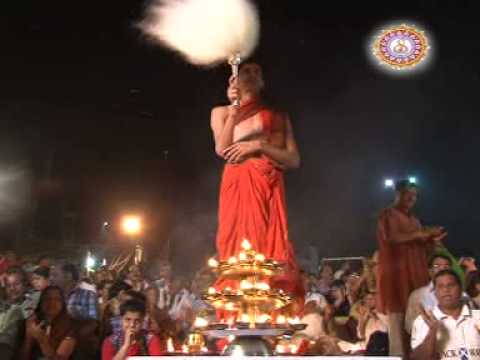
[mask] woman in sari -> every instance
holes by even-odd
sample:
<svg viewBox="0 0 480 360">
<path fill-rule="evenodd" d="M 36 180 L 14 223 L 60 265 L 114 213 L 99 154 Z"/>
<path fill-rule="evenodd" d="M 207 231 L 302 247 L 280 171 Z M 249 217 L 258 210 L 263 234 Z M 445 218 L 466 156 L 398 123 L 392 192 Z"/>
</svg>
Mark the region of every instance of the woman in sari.
<svg viewBox="0 0 480 360">
<path fill-rule="evenodd" d="M 50 359 L 51 360 L 66 360 L 70 359 L 77 345 L 77 324 L 70 317 L 67 313 L 65 299 L 62 291 L 59 287 L 53 286 L 49 286 L 42 291 L 37 309 L 35 314 L 27 320 L 26 329 L 26 336 L 21 350 L 20 359 L 25 360 Z"/>
</svg>

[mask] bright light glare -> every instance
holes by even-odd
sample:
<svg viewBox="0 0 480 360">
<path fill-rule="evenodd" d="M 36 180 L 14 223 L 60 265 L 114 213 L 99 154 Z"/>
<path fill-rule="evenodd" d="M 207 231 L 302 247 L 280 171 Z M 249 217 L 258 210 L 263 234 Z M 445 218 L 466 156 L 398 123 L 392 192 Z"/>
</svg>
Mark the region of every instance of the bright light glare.
<svg viewBox="0 0 480 360">
<path fill-rule="evenodd" d="M 88 271 L 89 269 L 89 271 L 93 269 L 96 263 L 96 261 L 94 257 L 89 253 L 86 258 L 85 266 Z"/>
<path fill-rule="evenodd" d="M 385 187 L 388 188 L 393 188 L 394 186 L 394 180 L 392 179 L 386 179 L 385 182 Z"/>
<path fill-rule="evenodd" d="M 122 227 L 125 233 L 129 235 L 136 235 L 140 233 L 142 229 L 142 225 L 140 217 L 136 216 L 125 216 L 122 222 Z"/>
</svg>

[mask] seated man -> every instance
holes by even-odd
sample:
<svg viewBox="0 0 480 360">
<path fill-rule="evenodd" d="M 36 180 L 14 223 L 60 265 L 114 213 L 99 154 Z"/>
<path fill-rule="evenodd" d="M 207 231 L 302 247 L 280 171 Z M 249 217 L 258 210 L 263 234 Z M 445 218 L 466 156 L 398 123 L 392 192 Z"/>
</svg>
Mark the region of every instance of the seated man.
<svg viewBox="0 0 480 360">
<path fill-rule="evenodd" d="M 361 311 L 360 309 L 359 314 L 359 320 L 357 328 L 357 335 L 360 340 L 364 342 L 365 348 L 369 342 L 371 337 L 373 333 L 379 332 L 388 333 L 388 321 L 385 315 L 378 312 L 377 305 L 377 298 L 376 293 L 370 292 L 364 295 Z"/>
<path fill-rule="evenodd" d="M 368 350 L 368 346 L 371 341 L 372 336 L 379 333 L 386 334 L 388 331 L 388 321 L 385 315 L 378 312 L 377 305 L 377 298 L 375 292 L 367 292 L 357 306 L 357 313 L 358 311 L 356 328 L 357 334 L 357 341 L 353 343 L 344 341 L 339 342 L 339 345 L 342 350 L 348 352 L 361 354 Z"/>
<path fill-rule="evenodd" d="M 315 300 L 311 299 L 306 302 L 304 308 L 304 315 L 301 320 L 301 323 L 308 325 L 304 330 L 297 332 L 297 334 L 304 334 L 309 340 L 314 341 L 318 340 L 322 336 L 326 334 L 325 326 L 323 316 L 319 313 L 322 311 Z"/>
<path fill-rule="evenodd" d="M 409 296 L 405 319 L 405 329 L 409 335 L 411 332 L 414 320 L 420 315 L 420 308 L 422 307 L 426 310 L 433 310 L 434 307 L 438 305 L 438 302 L 434 292 L 433 282 L 431 281 L 430 283 L 413 291 Z M 452 264 L 450 258 L 441 254 L 437 254 L 430 258 L 429 263 L 429 274 L 431 279 L 439 272 L 446 269 L 451 269 Z"/>
<path fill-rule="evenodd" d="M 461 280 L 455 272 L 447 269 L 436 274 L 433 281 L 436 296 L 439 304 L 432 311 L 422 310 L 422 314 L 414 321 L 411 340 L 412 353 L 411 360 L 417 360 L 436 359 L 445 358 L 461 360 L 480 359 L 480 334 L 478 326 L 478 319 L 473 318 L 473 312 L 462 300 Z"/>
<path fill-rule="evenodd" d="M 25 319 L 30 313 L 30 303 L 26 297 L 28 282 L 26 273 L 20 267 L 10 267 L 6 273 L 5 285 L 7 298 L 5 302 L 0 302 L 0 359 L 11 359 L 13 355 L 18 349 L 17 349 L 22 340 L 25 326 Z"/>
<path fill-rule="evenodd" d="M 110 336 L 104 340 L 102 348 L 102 360 L 124 360 L 131 356 L 145 356 L 160 355 L 164 352 L 159 339 L 156 335 L 147 334 L 142 328 L 144 321 L 146 310 L 145 303 L 138 300 L 133 299 L 127 301 L 121 305 L 120 311 L 122 318 L 122 333 L 116 334 Z"/>
<path fill-rule="evenodd" d="M 97 306 L 98 302 L 96 293 L 90 290 L 85 289 L 81 287 L 79 270 L 72 264 L 68 263 L 64 263 L 53 267 L 50 272 L 50 280 L 52 284 L 60 287 L 64 292 L 67 302 L 67 310 L 71 317 L 77 320 L 85 320 L 89 319 L 94 320 L 98 320 L 98 313 Z"/>
</svg>

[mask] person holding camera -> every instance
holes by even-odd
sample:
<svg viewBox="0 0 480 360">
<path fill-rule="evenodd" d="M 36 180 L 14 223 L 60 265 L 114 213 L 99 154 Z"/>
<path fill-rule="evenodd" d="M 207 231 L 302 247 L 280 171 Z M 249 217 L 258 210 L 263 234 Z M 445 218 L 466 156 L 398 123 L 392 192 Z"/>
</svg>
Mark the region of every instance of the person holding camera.
<svg viewBox="0 0 480 360">
<path fill-rule="evenodd" d="M 77 343 L 76 335 L 77 327 L 76 322 L 68 315 L 65 298 L 61 289 L 56 286 L 48 286 L 42 293 L 39 300 L 38 306 L 34 314 L 27 320 L 25 340 L 21 349 L 20 356 L 21 360 L 45 359 L 56 360 L 66 360 L 70 359 L 75 350 Z"/>
</svg>

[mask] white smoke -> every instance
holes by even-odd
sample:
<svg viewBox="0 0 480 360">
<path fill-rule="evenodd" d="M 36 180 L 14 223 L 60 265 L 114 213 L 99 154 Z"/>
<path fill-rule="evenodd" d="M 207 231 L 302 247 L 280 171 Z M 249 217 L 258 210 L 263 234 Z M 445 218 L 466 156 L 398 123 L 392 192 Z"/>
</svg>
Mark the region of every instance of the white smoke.
<svg viewBox="0 0 480 360">
<path fill-rule="evenodd" d="M 232 54 L 240 53 L 243 60 L 251 55 L 258 42 L 260 26 L 256 7 L 248 0 L 154 0 L 147 10 L 145 20 L 141 22 L 140 27 L 148 36 L 166 46 L 181 53 L 188 61 L 196 65 L 213 65 L 227 60 Z"/>
<path fill-rule="evenodd" d="M 26 168 L 20 165 L 8 165 L 2 162 L 0 165 L 0 224 L 9 223 L 18 219 L 19 216 L 25 211 L 29 204 L 31 193 L 30 173 Z"/>
</svg>

